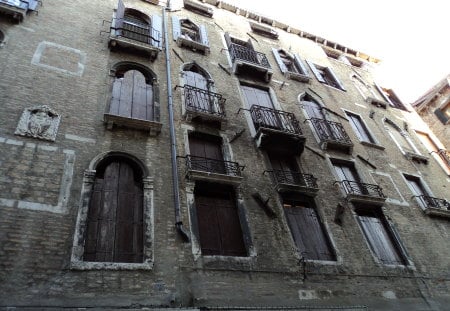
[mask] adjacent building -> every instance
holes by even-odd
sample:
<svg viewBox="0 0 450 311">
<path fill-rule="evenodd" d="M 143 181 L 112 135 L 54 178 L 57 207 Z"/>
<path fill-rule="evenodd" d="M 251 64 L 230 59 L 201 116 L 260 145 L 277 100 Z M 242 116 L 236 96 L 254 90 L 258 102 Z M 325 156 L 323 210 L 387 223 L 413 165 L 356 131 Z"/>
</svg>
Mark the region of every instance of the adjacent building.
<svg viewBox="0 0 450 311">
<path fill-rule="evenodd" d="M 59 2 L 0 0 L 0 308 L 69 308 L 209 310 L 445 310 L 450 303 L 449 186 L 450 169 L 443 136 L 442 143 L 410 105 L 402 102 L 394 91 L 373 78 L 372 70 L 380 60 L 367 54 L 222 1 L 174 1 L 110 0 Z M 437 117 L 443 122 L 444 107 L 439 100 Z M 428 137 L 437 145 L 431 148 Z"/>
</svg>

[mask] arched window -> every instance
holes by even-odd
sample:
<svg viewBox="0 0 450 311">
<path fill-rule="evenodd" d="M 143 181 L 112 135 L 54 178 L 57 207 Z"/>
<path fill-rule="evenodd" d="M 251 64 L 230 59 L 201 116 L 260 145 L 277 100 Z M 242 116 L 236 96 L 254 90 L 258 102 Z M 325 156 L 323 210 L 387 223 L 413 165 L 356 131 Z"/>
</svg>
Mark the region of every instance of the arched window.
<svg viewBox="0 0 450 311">
<path fill-rule="evenodd" d="M 161 126 L 159 122 L 159 92 L 156 77 L 147 67 L 136 64 L 126 63 L 116 65 L 113 79 L 111 99 L 108 111 L 105 115 L 105 120 L 111 128 L 113 124 L 126 126 L 141 129 L 148 129 L 152 132 L 159 133 Z"/>
<path fill-rule="evenodd" d="M 129 269 L 148 269 L 152 268 L 153 252 L 153 232 L 152 228 L 153 200 L 153 182 L 148 176 L 147 170 L 140 160 L 133 156 L 120 152 L 110 152 L 98 156 L 91 164 L 90 169 L 85 171 L 83 182 L 81 205 L 78 216 L 71 263 L 73 268 L 86 269 L 106 269 L 110 268 Z"/>
</svg>

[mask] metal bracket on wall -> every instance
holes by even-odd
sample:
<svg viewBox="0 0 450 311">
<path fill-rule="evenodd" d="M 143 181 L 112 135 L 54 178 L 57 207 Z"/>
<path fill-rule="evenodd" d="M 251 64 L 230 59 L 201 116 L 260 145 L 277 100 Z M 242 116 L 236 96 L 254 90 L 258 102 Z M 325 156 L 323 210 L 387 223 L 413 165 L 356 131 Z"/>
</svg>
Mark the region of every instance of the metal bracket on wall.
<svg viewBox="0 0 450 311">
<path fill-rule="evenodd" d="M 231 72 L 226 67 L 220 63 L 218 63 L 218 66 L 223 70 L 229 75 L 231 76 Z"/>
<path fill-rule="evenodd" d="M 235 135 L 231 138 L 229 142 L 231 143 L 241 136 L 245 131 L 245 128 L 244 128 L 238 132 L 235 132 Z"/>
<path fill-rule="evenodd" d="M 339 225 L 342 226 L 344 210 L 345 210 L 344 205 L 340 203 L 338 203 L 336 209 L 334 218 L 334 222 Z"/>
<path fill-rule="evenodd" d="M 184 63 L 184 60 L 183 59 L 176 50 L 172 48 L 172 50 L 179 60 Z"/>
<path fill-rule="evenodd" d="M 276 218 L 277 216 L 277 215 L 274 210 L 270 207 L 268 203 L 269 203 L 270 198 L 269 198 L 266 200 L 263 199 L 259 193 L 253 193 L 252 196 L 253 198 L 264 211 L 268 217 L 269 216 L 271 218 Z"/>
</svg>

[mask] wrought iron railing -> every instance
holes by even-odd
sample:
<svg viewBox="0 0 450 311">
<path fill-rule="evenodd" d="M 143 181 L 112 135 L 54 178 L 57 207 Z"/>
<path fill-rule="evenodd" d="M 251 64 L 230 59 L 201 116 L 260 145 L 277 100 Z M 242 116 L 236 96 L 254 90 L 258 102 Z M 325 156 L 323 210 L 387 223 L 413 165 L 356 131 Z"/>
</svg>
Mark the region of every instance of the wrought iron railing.
<svg viewBox="0 0 450 311">
<path fill-rule="evenodd" d="M 158 45 L 161 41 L 161 32 L 149 26 L 140 26 L 135 24 L 129 23 L 124 19 L 122 27 L 111 27 L 111 29 L 115 30 L 117 34 L 123 37 L 140 42 L 152 45 Z"/>
<path fill-rule="evenodd" d="M 368 196 L 381 198 L 385 198 L 385 196 L 383 192 L 381 187 L 375 184 L 371 184 L 360 182 L 345 180 L 341 181 L 338 181 L 342 186 L 347 194 L 363 195 Z"/>
<path fill-rule="evenodd" d="M 439 149 L 437 153 L 442 160 L 443 160 L 445 164 L 450 167 L 450 156 L 449 152 L 444 149 Z"/>
<path fill-rule="evenodd" d="M 241 176 L 241 172 L 243 168 L 236 162 L 227 161 L 214 159 L 203 157 L 188 155 L 186 157 L 186 165 L 189 170 L 194 170 L 227 175 L 232 176 Z"/>
<path fill-rule="evenodd" d="M 184 85 L 185 106 L 187 110 L 206 113 L 219 116 L 221 117 L 225 117 L 224 102 L 225 104 L 226 99 L 220 94 L 188 85 Z"/>
<path fill-rule="evenodd" d="M 257 131 L 260 128 L 267 128 L 274 129 L 288 133 L 292 134 L 301 135 L 303 134 L 298 121 L 293 113 L 278 110 L 256 105 L 253 105 L 250 109 L 250 113 L 254 124 Z"/>
<path fill-rule="evenodd" d="M 321 141 L 321 142 L 330 141 L 336 142 L 344 144 L 352 144 L 352 142 L 341 123 L 318 118 L 311 118 L 310 120 L 313 126 Z"/>
<path fill-rule="evenodd" d="M 311 174 L 307 174 L 299 172 L 287 170 L 273 170 L 269 171 L 272 175 L 274 179 L 278 184 L 282 183 L 283 184 L 291 184 L 304 186 L 308 188 L 318 188 L 317 183 L 317 179 Z"/>
<path fill-rule="evenodd" d="M 426 208 L 435 208 L 439 209 L 450 210 L 450 202 L 444 199 L 437 198 L 425 195 L 420 195 L 416 196 L 413 196 L 419 200 L 421 205 Z"/>
<path fill-rule="evenodd" d="M 231 56 L 231 59 L 233 63 L 237 60 L 242 60 L 260 66 L 270 69 L 271 67 L 269 62 L 265 54 L 256 51 L 250 48 L 233 43 L 231 43 L 229 47 L 229 51 Z"/>
</svg>

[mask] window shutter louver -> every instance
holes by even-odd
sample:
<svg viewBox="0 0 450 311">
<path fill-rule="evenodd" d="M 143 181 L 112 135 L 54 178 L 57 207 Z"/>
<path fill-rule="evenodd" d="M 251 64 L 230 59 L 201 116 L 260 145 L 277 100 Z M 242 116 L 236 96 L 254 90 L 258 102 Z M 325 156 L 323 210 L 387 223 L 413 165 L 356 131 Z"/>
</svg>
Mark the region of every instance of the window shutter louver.
<svg viewBox="0 0 450 311">
<path fill-rule="evenodd" d="M 294 57 L 295 63 L 300 70 L 301 70 L 303 75 L 309 76 L 309 73 L 306 67 L 306 66 L 302 60 L 299 56 L 298 54 L 294 54 Z"/>
<path fill-rule="evenodd" d="M 318 71 L 316 68 L 316 66 L 311 62 L 307 60 L 306 61 L 311 69 L 317 80 L 322 83 L 326 83 L 326 82 L 322 76 Z"/>
<path fill-rule="evenodd" d="M 282 60 L 279 54 L 277 49 L 273 48 L 272 47 L 272 51 L 275 59 L 282 73 L 284 74 L 288 71 L 286 66 Z"/>
<path fill-rule="evenodd" d="M 115 21 L 115 25 L 116 31 L 119 30 L 121 30 L 123 27 L 124 16 L 125 10 L 125 6 L 122 0 L 119 0 L 118 2 L 118 6 L 116 12 Z"/>
<path fill-rule="evenodd" d="M 205 25 L 200 25 L 199 27 L 201 43 L 206 46 L 209 46 L 209 44 L 207 32 Z"/>
<path fill-rule="evenodd" d="M 326 69 L 332 77 L 334 80 L 338 85 L 341 90 L 345 91 L 345 89 L 343 85 L 334 73 L 332 69 L 328 67 Z"/>
<path fill-rule="evenodd" d="M 176 41 L 180 35 L 181 34 L 181 30 L 180 19 L 176 16 L 172 16 L 172 24 L 173 40 Z"/>
<path fill-rule="evenodd" d="M 152 38 L 151 44 L 156 47 L 157 47 L 162 50 L 162 20 L 161 16 L 157 15 L 153 15 L 152 18 L 152 26 L 150 32 L 151 30 L 151 40 Z"/>
</svg>

